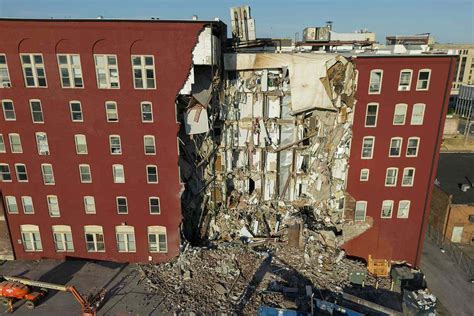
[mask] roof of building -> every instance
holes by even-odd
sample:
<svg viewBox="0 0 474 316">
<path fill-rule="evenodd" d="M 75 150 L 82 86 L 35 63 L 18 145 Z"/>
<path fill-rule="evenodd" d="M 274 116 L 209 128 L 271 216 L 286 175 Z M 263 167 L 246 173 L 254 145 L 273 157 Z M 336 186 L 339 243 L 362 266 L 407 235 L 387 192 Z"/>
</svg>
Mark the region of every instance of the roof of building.
<svg viewBox="0 0 474 316">
<path fill-rule="evenodd" d="M 474 182 L 474 153 L 441 153 L 440 156 L 437 174 L 437 182 L 439 187 L 444 191 L 452 196 L 452 204 L 474 204 L 474 187 L 471 188 L 464 192 L 460 189 L 463 184 L 469 184 L 469 181 Z"/>
<path fill-rule="evenodd" d="M 0 21 L 5 21 L 38 22 L 116 22 L 149 23 L 212 23 L 225 23 L 220 20 L 191 20 L 193 19 L 185 20 L 169 20 L 157 18 L 143 19 L 132 19 L 126 18 L 122 19 L 118 18 L 107 18 L 100 16 L 96 18 L 48 18 L 28 18 L 6 17 L 0 17 Z"/>
</svg>

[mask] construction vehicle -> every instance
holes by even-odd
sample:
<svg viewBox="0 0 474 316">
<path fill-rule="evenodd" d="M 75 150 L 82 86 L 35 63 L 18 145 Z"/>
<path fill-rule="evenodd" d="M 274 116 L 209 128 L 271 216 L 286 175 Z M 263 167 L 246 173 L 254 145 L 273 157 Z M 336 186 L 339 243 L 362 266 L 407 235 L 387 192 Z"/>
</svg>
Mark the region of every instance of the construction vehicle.
<svg viewBox="0 0 474 316">
<path fill-rule="evenodd" d="M 48 289 L 71 293 L 74 297 L 81 305 L 83 316 L 96 316 L 96 312 L 105 297 L 105 289 L 100 290 L 97 294 L 89 295 L 86 299 L 78 292 L 74 286 L 60 285 L 17 277 L 7 276 L 0 276 L 0 303 L 8 307 L 8 312 L 13 312 L 13 305 L 15 301 L 22 300 L 26 300 L 25 307 L 32 309 L 47 295 Z"/>
</svg>

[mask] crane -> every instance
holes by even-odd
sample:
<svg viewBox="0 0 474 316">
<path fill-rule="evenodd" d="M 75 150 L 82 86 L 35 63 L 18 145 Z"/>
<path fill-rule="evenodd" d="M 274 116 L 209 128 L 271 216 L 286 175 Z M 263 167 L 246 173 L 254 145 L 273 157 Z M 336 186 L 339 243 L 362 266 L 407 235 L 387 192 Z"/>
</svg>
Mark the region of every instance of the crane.
<svg viewBox="0 0 474 316">
<path fill-rule="evenodd" d="M 24 278 L 9 276 L 0 276 L 0 277 L 8 281 L 0 282 L 0 297 L 3 297 L 8 303 L 9 311 L 13 311 L 13 301 L 19 299 L 23 299 L 27 301 L 26 306 L 29 308 L 34 308 L 36 303 L 46 296 L 47 290 L 48 289 L 71 293 L 81 306 L 83 316 L 96 316 L 96 311 L 104 299 L 106 290 L 104 289 L 100 290 L 97 294 L 90 296 L 86 299 L 80 294 L 74 286 L 53 284 L 45 282 L 32 280 Z M 33 287 L 41 289 L 38 291 L 33 291 Z"/>
</svg>

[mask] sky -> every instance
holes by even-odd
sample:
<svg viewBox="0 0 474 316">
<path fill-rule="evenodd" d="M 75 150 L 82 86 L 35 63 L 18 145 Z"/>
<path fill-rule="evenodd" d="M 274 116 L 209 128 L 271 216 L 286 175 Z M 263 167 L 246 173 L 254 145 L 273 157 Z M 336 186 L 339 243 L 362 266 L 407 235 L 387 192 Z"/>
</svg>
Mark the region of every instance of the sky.
<svg viewBox="0 0 474 316">
<path fill-rule="evenodd" d="M 378 42 L 384 43 L 386 35 L 395 35 L 431 33 L 439 43 L 474 43 L 474 0 L 326 0 L 254 0 L 235 1 L 231 0 L 93 0 L 0 0 L 0 17 L 45 18 L 95 18 L 100 15 L 106 18 L 148 19 L 154 17 L 162 19 L 189 19 L 196 14 L 200 20 L 212 20 L 217 16 L 230 27 L 229 7 L 250 4 L 252 17 L 256 20 L 257 37 L 274 37 L 301 38 L 303 29 L 310 26 L 323 26 L 327 20 L 333 21 L 333 30 L 337 32 L 351 32 L 365 28 L 376 33 Z"/>
</svg>

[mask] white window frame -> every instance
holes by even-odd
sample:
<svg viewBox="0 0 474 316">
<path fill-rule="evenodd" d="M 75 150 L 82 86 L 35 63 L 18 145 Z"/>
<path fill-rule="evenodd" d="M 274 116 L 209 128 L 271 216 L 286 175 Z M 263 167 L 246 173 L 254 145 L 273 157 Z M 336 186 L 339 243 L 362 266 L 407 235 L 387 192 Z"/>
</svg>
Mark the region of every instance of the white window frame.
<svg viewBox="0 0 474 316">
<path fill-rule="evenodd" d="M 398 178 L 398 168 L 394 167 L 390 167 L 386 169 L 385 186 L 386 187 L 395 187 L 397 186 Z M 388 183 L 389 177 L 389 172 L 394 170 L 395 172 L 395 173 L 393 177 L 394 179 L 394 184 Z"/>
<path fill-rule="evenodd" d="M 102 226 L 94 225 L 88 225 L 84 226 L 84 234 L 86 249 L 87 252 L 91 253 L 100 252 L 104 252 L 106 251 L 105 244 L 105 237 L 104 235 Z M 91 235 L 92 237 L 92 241 L 88 241 L 87 239 L 87 235 Z M 93 249 L 89 249 L 89 244 L 93 245 Z M 100 244 L 102 244 L 102 249 L 98 249 Z M 102 236 L 99 239 L 98 236 Z M 102 241 L 99 240 L 102 239 Z"/>
<path fill-rule="evenodd" d="M 6 171 L 4 171 L 0 172 L 0 181 L 3 182 L 12 182 L 12 177 L 11 170 L 9 164 L 4 163 L 0 163 L 0 166 L 6 168 Z M 5 179 L 5 174 L 6 176 L 7 174 L 9 179 Z"/>
<path fill-rule="evenodd" d="M 410 209 L 411 203 L 411 201 L 409 200 L 400 200 L 398 206 L 397 214 L 397 218 L 403 219 L 407 219 L 409 216 Z M 400 207 L 402 203 L 408 203 L 407 212 L 406 216 L 401 216 L 400 211 Z"/>
<path fill-rule="evenodd" d="M 392 200 L 383 200 L 382 202 L 381 213 L 380 217 L 383 219 L 388 219 L 392 218 L 393 214 L 394 205 L 394 201 Z M 390 204 L 390 214 L 389 216 L 385 216 L 384 213 L 384 209 L 385 203 Z"/>
<path fill-rule="evenodd" d="M 413 187 L 414 183 L 415 174 L 416 170 L 416 168 L 412 167 L 406 167 L 408 168 L 404 168 L 402 176 L 402 181 L 401 186 L 404 187 Z M 413 171 L 413 173 L 410 179 L 411 179 L 410 183 L 406 184 L 405 183 L 405 178 L 409 176 L 406 173 L 410 171 Z"/>
<path fill-rule="evenodd" d="M 151 89 L 156 89 L 156 74 L 154 56 L 152 55 L 131 55 L 132 74 L 133 78 L 133 84 L 135 89 L 143 90 L 144 89 L 150 90 Z M 153 87 L 148 87 L 147 69 L 148 70 L 152 70 L 153 72 Z M 139 70 L 141 73 L 142 87 L 137 87 L 136 82 L 137 78 L 135 76 L 135 70 Z M 145 60 L 147 57 L 151 57 L 154 64 L 150 65 L 146 65 Z M 140 65 L 135 65 L 134 62 L 134 58 L 140 58 Z"/>
<path fill-rule="evenodd" d="M 410 91 L 411 87 L 413 72 L 413 70 L 411 69 L 402 69 L 400 72 L 398 87 L 398 91 Z M 410 73 L 409 82 L 408 80 L 408 85 L 401 85 L 402 83 L 402 74 L 404 73 Z M 405 87 L 407 88 L 404 88 Z"/>
<path fill-rule="evenodd" d="M 109 146 L 110 154 L 113 155 L 122 155 L 122 151 L 121 136 L 119 135 L 113 134 L 115 135 L 109 135 Z M 118 147 L 117 144 L 113 144 L 112 139 L 118 139 Z M 113 148 L 117 148 L 120 150 L 116 152 L 114 152 Z"/>
<path fill-rule="evenodd" d="M 120 79 L 118 61 L 117 55 L 111 54 L 94 54 L 94 62 L 96 73 L 96 77 L 97 85 L 98 89 L 120 89 Z M 112 86 L 111 74 L 111 70 L 116 70 L 117 76 L 117 86 Z M 101 86 L 101 83 L 99 77 L 99 71 L 100 69 L 104 71 L 105 75 L 105 86 Z M 106 62 L 105 65 L 99 65 L 97 61 L 97 57 L 104 57 Z M 115 58 L 115 65 L 109 64 L 108 59 L 111 58 Z"/>
<path fill-rule="evenodd" d="M 135 253 L 136 251 L 136 241 L 134 228 L 135 227 L 126 225 L 123 225 L 115 227 L 116 239 L 117 252 L 122 253 Z M 121 242 L 124 246 L 124 250 L 120 250 L 120 246 Z M 121 241 L 118 235 L 122 236 L 123 240 Z"/>
<path fill-rule="evenodd" d="M 44 185 L 55 185 L 55 181 L 53 168 L 52 164 L 48 164 L 45 163 L 41 164 L 41 169 L 43 180 Z M 49 175 L 49 173 L 45 173 L 46 169 L 44 168 L 50 168 L 51 172 Z M 52 181 L 51 182 L 47 182 L 47 176 L 50 176 Z"/>
<path fill-rule="evenodd" d="M 91 169 L 89 164 L 79 164 L 79 168 L 80 182 L 83 183 L 92 183 L 92 178 Z M 87 176 L 88 178 L 88 179 L 84 177 Z M 82 172 L 85 171 L 87 172 Z"/>
<path fill-rule="evenodd" d="M 159 181 L 158 169 L 156 165 L 146 165 L 146 171 L 147 183 L 150 184 L 157 184 Z M 154 168 L 156 172 L 156 181 L 150 181 L 150 176 L 153 174 L 149 173 L 149 168 Z"/>
<path fill-rule="evenodd" d="M 148 251 L 151 253 L 167 253 L 168 251 L 168 243 L 167 230 L 165 226 L 148 226 L 147 229 Z M 164 240 L 164 247 L 161 246 L 163 246 L 163 242 L 160 242 L 160 236 L 164 236 L 165 242 Z M 150 240 L 150 236 L 153 235 L 155 239 L 156 240 L 152 243 Z"/>
<path fill-rule="evenodd" d="M 370 71 L 369 77 L 369 81 L 368 94 L 372 95 L 376 94 L 380 94 L 382 89 L 383 75 L 383 70 L 379 69 L 374 69 Z M 380 83 L 378 91 L 375 91 L 371 92 L 372 80 L 372 73 L 377 73 L 375 72 L 380 72 Z"/>
<path fill-rule="evenodd" d="M 113 101 L 106 101 L 105 103 L 106 117 L 106 121 L 109 123 L 118 123 L 119 121 L 119 116 L 117 102 Z M 110 112 L 112 115 L 109 115 L 109 112 L 108 106 L 109 104 L 112 105 L 114 105 L 114 113 L 112 113 Z M 113 114 L 114 115 L 116 116 L 116 120 L 114 120 L 111 118 Z M 111 109 L 110 111 L 112 111 Z"/>
<path fill-rule="evenodd" d="M 30 99 L 29 102 L 30 110 L 32 121 L 35 124 L 44 124 L 44 114 L 43 112 L 41 100 L 37 99 Z M 41 115 L 41 121 L 35 121 L 35 117 L 34 114 L 36 113 L 40 113 Z M 33 109 L 33 103 L 38 103 L 39 105 L 39 112 Z"/>
<path fill-rule="evenodd" d="M 413 125 L 423 125 L 425 111 L 426 105 L 422 103 L 417 103 L 413 105 L 412 112 L 411 120 L 410 124 Z M 419 107 L 422 109 L 421 114 L 421 120 L 418 122 L 415 121 L 415 108 L 416 108 Z"/>
<path fill-rule="evenodd" d="M 0 63 L 0 70 L 4 69 L 6 72 L 6 77 L 0 76 L 0 89 L 3 88 L 11 88 L 12 86 L 12 85 L 10 77 L 7 58 L 5 54 L 0 54 L 1 57 L 2 55 L 6 63 Z M 1 71 L 0 73 L 1 75 Z"/>
<path fill-rule="evenodd" d="M 43 250 L 41 239 L 41 235 L 40 233 L 39 226 L 35 225 L 20 225 L 21 240 L 22 242 L 23 248 L 25 252 L 42 252 Z M 29 247 L 25 246 L 30 242 L 31 243 Z"/>
<path fill-rule="evenodd" d="M 80 54 L 57 54 L 57 60 L 60 78 L 61 87 L 65 89 L 84 89 L 84 82 L 81 63 Z M 62 69 L 64 69 L 67 71 L 67 75 L 69 82 L 69 86 L 65 86 L 63 80 L 63 76 Z M 79 74 L 79 76 L 81 83 L 80 85 L 76 85 L 75 78 L 76 78 L 75 74 Z M 64 64 L 60 62 L 60 57 L 65 57 L 68 61 Z M 73 64 L 73 57 L 78 57 L 78 64 Z"/>
<path fill-rule="evenodd" d="M 6 149 L 5 141 L 3 135 L 4 134 L 0 134 L 0 153 L 5 153 L 7 152 Z"/>
<path fill-rule="evenodd" d="M 53 240 L 55 247 L 56 252 L 74 252 L 74 245 L 71 227 L 67 225 L 52 225 Z M 70 240 L 68 242 L 68 238 L 69 236 Z M 59 246 L 63 247 L 62 248 L 61 250 Z"/>
<path fill-rule="evenodd" d="M 23 212 L 26 216 L 27 215 L 35 214 L 33 200 L 31 196 L 21 196 L 21 197 Z M 31 211 L 27 210 L 27 206 L 31 207 Z"/>
<path fill-rule="evenodd" d="M 123 196 L 117 196 L 116 199 L 116 206 L 117 214 L 121 215 L 125 215 L 129 213 L 128 202 L 128 201 L 127 197 Z M 124 199 L 125 201 L 125 205 L 118 204 L 120 199 Z M 120 209 L 121 206 L 124 207 L 122 206 L 126 207 L 126 212 L 121 212 Z"/>
<path fill-rule="evenodd" d="M 47 201 L 49 216 L 52 217 L 59 217 L 61 216 L 60 212 L 59 201 L 58 197 L 55 195 L 47 195 Z M 52 203 L 55 201 L 57 203 Z"/>
<path fill-rule="evenodd" d="M 418 137 L 409 137 L 407 142 L 406 157 L 413 157 L 413 158 L 418 156 L 420 143 L 420 138 Z M 409 148 L 413 148 L 408 146 L 410 146 L 410 140 L 415 140 L 415 139 L 417 140 L 416 153 L 415 155 L 409 155 L 408 152 Z"/>
<path fill-rule="evenodd" d="M 152 215 L 160 215 L 161 213 L 161 205 L 160 198 L 155 196 L 151 197 L 149 197 L 149 213 Z M 158 202 L 158 206 L 159 212 L 152 212 L 152 200 L 157 200 Z"/>
<path fill-rule="evenodd" d="M 19 209 L 16 197 L 14 196 L 5 196 L 5 204 L 8 214 L 19 214 Z"/>
<path fill-rule="evenodd" d="M 395 105 L 393 120 L 393 125 L 405 125 L 407 113 L 408 105 L 404 103 L 400 103 Z M 403 122 L 401 123 L 397 123 L 396 120 L 397 112 L 397 108 L 403 108 L 404 110 L 403 118 Z"/>
<path fill-rule="evenodd" d="M 16 115 L 15 106 L 13 100 L 7 99 L 3 99 L 2 102 L 2 109 L 5 122 L 6 121 L 16 121 Z M 5 104 L 7 103 L 11 103 L 12 107 L 12 109 L 10 110 L 6 110 L 5 108 Z M 7 111 L 13 113 L 14 118 L 8 118 L 7 115 Z"/>
<path fill-rule="evenodd" d="M 153 135 L 144 135 L 143 139 L 144 145 L 144 151 L 145 155 L 156 155 L 157 150 L 156 149 L 156 143 L 155 136 Z M 147 150 L 146 139 L 149 138 L 153 140 L 153 146 L 154 152 L 152 153 L 147 153 Z"/>
<path fill-rule="evenodd" d="M 369 159 L 373 159 L 373 156 L 375 148 L 375 137 L 373 136 L 364 136 L 362 140 L 361 158 L 362 159 L 366 160 Z M 365 146 L 364 145 L 366 140 L 370 140 L 368 139 L 372 139 L 372 144 L 371 148 L 370 157 L 364 157 L 364 150 Z"/>
<path fill-rule="evenodd" d="M 43 55 L 40 53 L 20 53 L 20 59 L 22 67 L 25 87 L 28 88 L 48 88 L 47 79 L 44 61 Z M 29 85 L 27 80 L 26 71 L 26 67 L 32 68 L 31 69 L 33 81 L 33 85 Z M 43 70 L 44 76 L 44 85 L 40 85 L 39 81 L 41 77 L 38 73 L 39 68 Z M 28 56 L 30 60 L 30 63 L 24 63 L 23 58 L 24 56 Z M 41 57 L 41 63 L 36 63 L 35 59 L 36 55 Z"/>
<path fill-rule="evenodd" d="M 26 164 L 22 163 L 16 163 L 14 164 L 15 168 L 15 172 L 17 177 L 17 181 L 20 182 L 27 182 L 29 181 L 27 169 Z M 20 178 L 20 174 L 24 174 L 26 176 L 26 180 L 21 180 Z M 24 167 L 24 172 L 19 172 L 18 167 Z"/>
<path fill-rule="evenodd" d="M 85 135 L 83 134 L 75 134 L 74 137 L 75 144 L 76 154 L 81 155 L 87 155 L 88 153 L 87 139 Z M 80 148 L 84 148 L 86 150 L 84 150 Z"/>
<path fill-rule="evenodd" d="M 402 151 L 403 142 L 403 138 L 401 137 L 392 137 L 390 140 L 389 147 L 389 151 L 388 156 L 391 157 L 401 157 Z M 392 147 L 392 142 L 397 140 L 400 141 L 398 149 L 399 149 L 398 155 L 392 155 L 392 148 L 394 148 L 396 147 Z"/>
<path fill-rule="evenodd" d="M 93 196 L 83 196 L 85 214 L 96 214 L 96 208 L 95 197 Z M 91 201 L 92 201 L 92 203 L 88 203 Z"/>
<path fill-rule="evenodd" d="M 362 182 L 365 182 L 369 181 L 370 171 L 368 168 L 364 168 L 360 170 L 360 179 L 358 179 Z M 366 173 L 366 178 L 362 176 Z"/>
<path fill-rule="evenodd" d="M 378 116 L 379 108 L 379 104 L 377 103 L 368 103 L 366 109 L 366 114 L 365 119 L 364 126 L 368 128 L 376 127 L 377 125 Z M 374 125 L 367 125 L 367 121 L 369 113 L 368 112 L 370 106 L 374 106 L 376 107 L 375 120 Z"/>
<path fill-rule="evenodd" d="M 19 154 L 23 153 L 22 144 L 20 134 L 16 133 L 9 133 L 9 138 L 11 153 L 15 154 Z M 16 138 L 18 141 L 18 143 L 12 141 L 12 138 Z M 14 150 L 14 146 L 19 146 L 18 150 Z"/>
<path fill-rule="evenodd" d="M 431 77 L 431 69 L 420 69 L 418 72 L 416 88 L 416 91 L 428 91 L 429 89 Z M 428 75 L 427 84 L 426 88 L 419 88 L 420 80 L 420 74 L 423 72 L 428 72 Z"/>
<path fill-rule="evenodd" d="M 124 166 L 120 164 L 114 164 L 113 166 L 112 164 L 113 178 L 114 183 L 125 183 L 125 177 Z M 119 171 L 120 169 L 123 175 L 122 180 L 117 176 L 117 171 Z"/>
<path fill-rule="evenodd" d="M 366 220 L 367 210 L 367 201 L 357 201 L 355 206 L 354 213 L 354 221 L 357 222 L 364 222 Z M 358 219 L 357 215 L 357 211 L 358 205 L 363 205 L 364 210 L 364 214 L 363 219 Z"/>
<path fill-rule="evenodd" d="M 74 100 L 73 100 L 69 102 L 69 108 L 71 117 L 71 121 L 74 122 L 84 122 L 84 118 L 82 109 L 82 105 L 80 101 Z M 79 104 L 80 112 L 77 111 L 72 109 L 73 104 Z M 81 117 L 81 119 L 80 120 L 76 119 L 74 119 L 74 113 L 80 113 Z"/>
<path fill-rule="evenodd" d="M 50 151 L 48 139 L 47 134 L 44 132 L 36 132 L 35 134 L 35 138 L 37 146 L 38 155 L 50 155 Z M 42 138 L 43 138 L 43 140 L 39 139 Z"/>
<path fill-rule="evenodd" d="M 141 119 L 142 123 L 152 123 L 154 122 L 153 109 L 153 105 L 151 101 L 144 101 L 140 102 L 140 107 Z M 150 105 L 150 111 L 148 112 L 144 112 L 144 108 L 142 107 L 145 105 Z M 145 114 L 150 115 L 151 115 L 151 119 L 149 120 L 145 120 L 144 117 Z"/>
</svg>

